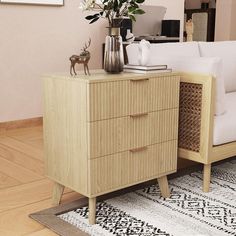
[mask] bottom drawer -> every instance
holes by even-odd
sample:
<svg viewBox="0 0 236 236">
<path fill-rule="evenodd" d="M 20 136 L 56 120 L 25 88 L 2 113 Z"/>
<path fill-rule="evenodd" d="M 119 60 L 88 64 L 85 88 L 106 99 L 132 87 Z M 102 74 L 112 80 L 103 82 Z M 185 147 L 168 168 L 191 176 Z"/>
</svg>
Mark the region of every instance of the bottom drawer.
<svg viewBox="0 0 236 236">
<path fill-rule="evenodd" d="M 91 160 L 89 160 L 89 177 L 90 195 L 97 195 L 101 194 L 115 190 L 141 182 L 149 180 L 161 175 L 165 173 L 174 172 L 177 167 L 177 140 L 174 140 L 163 143 L 152 145 L 142 148 L 123 152 Z"/>
</svg>

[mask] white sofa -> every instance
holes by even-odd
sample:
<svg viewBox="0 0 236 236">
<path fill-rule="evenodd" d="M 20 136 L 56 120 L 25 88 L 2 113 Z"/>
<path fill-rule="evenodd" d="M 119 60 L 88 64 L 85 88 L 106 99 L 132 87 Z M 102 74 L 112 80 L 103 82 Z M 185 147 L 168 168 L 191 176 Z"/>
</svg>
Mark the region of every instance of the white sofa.
<svg viewBox="0 0 236 236">
<path fill-rule="evenodd" d="M 204 164 L 204 173 L 203 189 L 206 193 L 209 191 L 211 163 L 236 155 L 236 41 L 228 41 L 226 42 L 199 42 L 177 43 L 155 44 L 150 44 L 149 59 L 148 64 L 152 65 L 157 64 L 166 64 L 174 70 L 181 72 L 180 107 L 179 140 L 179 156 L 191 160 L 199 162 Z M 139 53 L 138 44 L 132 44 L 127 47 L 127 52 L 129 64 L 138 64 Z M 197 101 L 199 93 L 201 98 Z"/>
</svg>

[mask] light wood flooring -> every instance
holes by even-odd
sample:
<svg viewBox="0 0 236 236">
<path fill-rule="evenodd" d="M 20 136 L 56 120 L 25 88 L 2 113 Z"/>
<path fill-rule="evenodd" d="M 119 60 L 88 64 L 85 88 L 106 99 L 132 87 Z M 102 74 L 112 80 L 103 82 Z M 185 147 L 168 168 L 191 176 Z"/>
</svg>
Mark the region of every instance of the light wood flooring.
<svg viewBox="0 0 236 236">
<path fill-rule="evenodd" d="M 0 236 L 20 236 L 24 235 L 37 236 L 55 236 L 56 234 L 34 221 L 28 217 L 29 214 L 35 212 L 51 207 L 52 183 L 49 179 L 44 176 L 43 153 L 43 135 L 42 126 L 35 126 L 37 127 L 22 128 L 6 130 L 0 128 Z M 68 189 L 66 189 L 62 199 L 62 203 L 70 202 L 82 197 L 82 196 Z M 193 164 L 184 160 L 178 161 L 181 168 L 191 165 Z"/>
<path fill-rule="evenodd" d="M 0 236 L 20 236 L 24 235 L 37 236 L 55 236 L 56 234 L 37 223 L 28 217 L 29 214 L 38 211 L 51 207 L 52 182 L 44 176 L 43 157 L 43 137 L 42 126 L 37 126 L 37 127 L 14 129 L 0 133 Z M 80 198 L 80 195 L 68 189 L 66 189 L 62 202 L 66 203 Z"/>
</svg>

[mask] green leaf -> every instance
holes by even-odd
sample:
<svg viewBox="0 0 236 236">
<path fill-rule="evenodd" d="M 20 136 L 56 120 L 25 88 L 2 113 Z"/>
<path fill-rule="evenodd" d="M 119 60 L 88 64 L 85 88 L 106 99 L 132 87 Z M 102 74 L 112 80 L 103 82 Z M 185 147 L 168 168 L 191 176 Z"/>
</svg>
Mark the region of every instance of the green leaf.
<svg viewBox="0 0 236 236">
<path fill-rule="evenodd" d="M 91 20 L 99 16 L 99 14 L 93 14 L 95 15 L 90 15 L 85 17 L 86 20 Z"/>
<path fill-rule="evenodd" d="M 136 21 L 136 20 L 135 16 L 131 15 L 129 15 L 129 17 L 132 21 Z"/>
<path fill-rule="evenodd" d="M 132 13 L 138 15 L 136 14 L 142 15 L 140 14 L 145 14 L 145 11 L 139 8 L 139 9 L 134 10 Z"/>
<path fill-rule="evenodd" d="M 94 18 L 89 24 L 91 24 L 97 21 L 100 17 L 96 17 L 98 18 Z"/>
<path fill-rule="evenodd" d="M 137 3 L 140 4 L 145 2 L 145 0 L 136 0 Z"/>
<path fill-rule="evenodd" d="M 132 11 L 136 10 L 136 8 L 132 6 L 130 6 L 129 8 L 128 6 L 128 11 L 130 12 L 134 12 Z"/>
<path fill-rule="evenodd" d="M 85 19 L 87 20 L 91 20 L 95 17 L 92 15 L 88 15 L 90 16 L 86 16 Z"/>
</svg>

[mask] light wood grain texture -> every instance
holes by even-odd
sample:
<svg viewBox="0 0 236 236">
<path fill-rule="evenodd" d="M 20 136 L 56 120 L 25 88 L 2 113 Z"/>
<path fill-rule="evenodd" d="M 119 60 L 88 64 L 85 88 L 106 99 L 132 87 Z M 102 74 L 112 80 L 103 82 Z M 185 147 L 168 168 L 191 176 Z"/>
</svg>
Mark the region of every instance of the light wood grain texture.
<svg viewBox="0 0 236 236">
<path fill-rule="evenodd" d="M 38 175 L 43 175 L 44 173 L 44 165 L 42 161 L 31 157 L 29 152 L 27 155 L 23 153 L 25 151 L 23 150 L 16 150 L 8 146 L 6 142 L 5 144 L 7 145 L 2 145 L 0 142 L 0 157 L 5 159 L 9 161 L 22 167 L 26 168 L 31 171 Z M 41 135 L 42 137 L 42 133 L 41 131 Z"/>
<path fill-rule="evenodd" d="M 5 159 L 0 157 L 0 172 L 5 174 L 17 180 L 22 183 L 28 183 L 30 179 L 31 182 L 45 178 L 27 169 L 9 161 Z"/>
<path fill-rule="evenodd" d="M 48 229 L 41 229 L 43 230 L 38 231 L 28 234 L 24 235 L 27 236 L 57 236 L 57 234 L 52 231 Z"/>
<path fill-rule="evenodd" d="M 158 112 L 153 112 L 149 113 L 149 119 L 148 121 L 149 129 L 148 133 L 149 133 L 148 139 L 149 137 L 149 143 L 152 144 L 163 142 L 170 140 L 173 140 L 178 138 L 178 119 L 179 111 L 178 108 L 161 110 Z"/>
<path fill-rule="evenodd" d="M 175 76 L 179 77 L 179 73 L 175 72 L 167 73 L 160 73 L 154 74 L 156 73 L 147 74 L 133 73 L 129 73 L 111 74 L 104 72 L 104 70 L 93 70 L 90 76 L 87 76 L 83 74 L 80 74 L 76 76 L 70 77 L 68 75 L 68 73 L 63 73 L 51 75 L 47 75 L 45 76 L 46 78 L 50 77 L 55 80 L 68 80 L 68 78 L 70 78 L 70 80 L 75 82 L 76 81 L 80 80 L 82 82 L 89 84 L 99 83 L 120 81 L 133 80 L 139 80 L 137 79 L 143 80 L 153 78 L 158 78 L 171 76 Z"/>
<path fill-rule="evenodd" d="M 129 96 L 130 96 L 129 103 L 129 115 L 136 114 L 138 114 L 148 112 L 148 108 L 149 92 L 149 85 L 150 79 L 143 78 L 145 79 L 143 80 L 137 79 L 133 78 L 135 79 L 131 79 L 129 83 L 130 83 Z"/>
<path fill-rule="evenodd" d="M 95 223 L 94 203 L 97 196 L 139 183 L 167 175 L 176 171 L 177 165 L 177 139 L 178 119 L 179 75 L 169 73 L 165 75 L 143 75 L 127 74 L 115 75 L 99 74 L 88 77 L 65 77 L 49 76 L 44 78 L 44 142 L 46 161 L 46 172 L 49 177 L 58 183 L 56 197 L 58 201 L 61 192 L 59 186 L 64 185 L 90 198 L 90 223 Z"/>
<path fill-rule="evenodd" d="M 41 124 L 40 126 L 30 127 L 20 128 L 7 130 L 6 135 L 7 136 L 17 139 L 23 142 L 27 142 L 27 141 L 36 139 L 41 138 L 42 138 L 43 127 Z"/>
<path fill-rule="evenodd" d="M 11 121 L 5 122 L 0 122 L 0 135 L 4 135 L 8 132 L 7 131 L 14 129 L 28 127 L 42 126 L 42 117 L 36 117 L 38 118 L 34 118 L 22 120 Z"/>
<path fill-rule="evenodd" d="M 15 208 L 36 202 L 40 199 L 45 199 L 52 195 L 52 182 L 46 179 L 45 179 L 29 183 L 22 185 L 0 190 L 0 200 L 1 204 L 0 208 L 0 212 Z"/>
<path fill-rule="evenodd" d="M 170 196 L 170 192 L 168 184 L 168 181 L 166 176 L 164 176 L 159 178 L 158 177 L 158 182 L 162 197 L 167 198 L 171 197 Z"/>
<path fill-rule="evenodd" d="M 204 164 L 203 175 L 203 191 L 205 192 L 209 192 L 210 185 L 211 173 L 211 164 Z"/>
<path fill-rule="evenodd" d="M 30 187 L 26 189 L 24 184 L 20 183 L 20 181 L 12 179 L 4 174 L 0 174 L 1 189 L 6 191 L 0 192 L 0 209 L 3 209 L 3 207 L 9 199 L 9 206 L 13 206 L 4 209 L 0 214 L 0 235 L 8 236 L 29 235 L 41 235 L 56 235 L 49 230 L 45 229 L 42 225 L 37 223 L 28 217 L 29 214 L 51 207 L 51 197 L 53 184 L 45 180 L 45 186 L 41 185 L 40 189 L 38 190 L 39 185 L 38 181 L 31 183 Z M 34 172 L 43 177 L 43 162 L 35 159 L 29 155 L 31 154 L 23 149 L 18 151 L 7 146 L 0 144 L 0 155 L 7 160 Z M 12 138 L 16 138 L 23 143 L 29 140 L 39 138 L 41 133 L 41 138 L 43 135 L 42 128 L 35 127 L 35 128 L 11 130 L 14 135 Z M 82 197 L 82 196 L 74 192 L 63 194 L 62 203 L 71 202 Z M 43 189 L 48 190 L 48 194 L 42 194 Z M 14 223 L 14 227 L 12 227 L 12 219 L 17 219 Z M 8 130 L 8 137 L 12 137 Z M 11 191 L 12 187 L 13 187 L 17 190 Z M 18 196 L 23 194 L 22 199 Z M 23 154 L 27 152 L 27 155 Z M 30 178 L 28 182 L 31 182 Z"/>
<path fill-rule="evenodd" d="M 236 155 L 236 142 L 231 142 L 233 143 L 228 143 L 223 145 L 217 146 L 213 146 L 212 152 L 210 157 L 212 162 L 220 161 L 221 160 L 225 159 L 229 157 L 232 157 Z"/>
<path fill-rule="evenodd" d="M 21 152 L 34 158 L 37 160 L 43 160 L 43 151 L 35 148 L 30 145 L 20 141 L 11 137 L 5 136 L 7 137 L 1 137 L 0 135 L 0 144 L 4 145 L 14 150 Z"/>
<path fill-rule="evenodd" d="M 200 148 L 199 152 L 194 152 L 187 149 L 179 148 L 178 155 L 183 158 L 205 164 L 204 165 L 204 176 L 203 191 L 209 191 L 210 179 L 210 164 L 214 163 L 214 162 L 228 158 L 236 155 L 236 142 L 234 142 L 217 146 L 213 146 L 213 133 L 214 117 L 215 95 L 215 79 L 211 76 L 207 75 L 195 74 L 189 74 L 183 73 L 181 76 L 181 82 L 184 82 L 202 85 L 202 96 L 201 119 L 200 142 Z"/>
<path fill-rule="evenodd" d="M 0 189 L 3 189 L 18 185 L 20 184 L 20 180 L 19 182 L 18 180 L 8 176 L 8 175 L 5 174 L 0 172 Z"/>
<path fill-rule="evenodd" d="M 69 76 L 69 80 L 54 80 L 50 78 L 44 78 L 44 137 L 45 153 L 46 175 L 50 176 L 55 181 L 65 186 L 67 186 L 83 194 L 87 194 L 87 146 L 86 111 L 87 107 L 86 98 L 86 84 L 80 81 L 72 81 Z"/>
<path fill-rule="evenodd" d="M 111 82 L 87 85 L 88 95 L 87 94 L 89 103 L 88 108 L 88 121 L 93 121 L 112 118 L 126 116 L 129 114 L 129 81 L 128 80 L 124 81 L 113 81 Z"/>
<path fill-rule="evenodd" d="M 175 108 L 179 107 L 179 75 L 174 74 L 170 76 L 167 75 L 163 77 L 157 77 L 154 79 L 150 79 L 149 82 L 149 91 L 148 110 L 151 111 L 163 110 L 166 109 Z"/>
<path fill-rule="evenodd" d="M 143 113 L 150 111 L 154 111 L 173 108 L 177 108 L 179 99 L 179 81 L 178 76 L 172 75 L 167 75 L 154 78 L 143 80 L 139 77 L 136 81 L 134 78 L 129 80 L 117 80 L 100 83 L 94 83 L 88 85 L 88 102 L 89 100 L 88 119 L 90 121 L 94 121 L 106 119 L 114 118 Z"/>
<path fill-rule="evenodd" d="M 92 224 L 96 224 L 96 199 L 95 197 L 93 198 L 89 198 L 89 224 L 94 225 Z"/>
<path fill-rule="evenodd" d="M 195 152 L 187 149 L 182 148 L 178 148 L 178 157 L 193 161 L 201 163 L 205 163 L 204 159 L 202 157 L 199 152 Z"/>
<path fill-rule="evenodd" d="M 53 190 L 52 201 L 52 205 L 55 206 L 59 205 L 61 201 L 62 196 L 65 188 L 64 186 L 60 184 L 55 182 L 54 185 Z"/>
<path fill-rule="evenodd" d="M 43 138 L 37 138 L 39 139 L 29 140 L 25 142 L 30 145 L 31 145 L 36 148 L 40 150 L 43 150 Z"/>
<path fill-rule="evenodd" d="M 134 152 L 128 151 L 115 154 L 96 159 L 89 161 L 90 173 L 94 173 L 90 177 L 90 196 L 96 196 L 136 184 L 159 177 L 160 176 L 165 175 L 165 173 L 175 172 L 177 164 L 177 152 L 175 148 L 177 144 L 176 140 L 167 142 L 149 146 L 146 146 L 146 148 L 140 149 Z"/>
<path fill-rule="evenodd" d="M 91 159 L 119 152 L 128 150 L 139 147 L 162 142 L 170 140 L 177 139 L 178 113 L 178 109 L 177 108 L 173 109 L 163 110 L 157 112 L 143 113 L 136 115 L 128 116 L 114 119 L 104 120 L 88 123 L 90 134 L 89 147 L 90 155 L 89 155 Z"/>
<path fill-rule="evenodd" d="M 43 210 L 51 207 L 51 196 L 49 196 L 45 199 L 40 198 L 40 196 L 39 196 L 36 202 L 8 210 L 0 213 L 0 235 L 9 236 L 27 235 L 32 233 L 37 235 L 37 232 L 41 232 L 42 230 L 46 228 L 44 226 L 36 222 L 30 218 L 29 219 L 29 214 Z M 62 203 L 68 203 L 75 200 L 79 199 L 81 196 L 78 194 L 74 192 L 70 193 L 66 193 L 64 194 L 62 199 Z M 18 219 L 14 221 L 14 228 L 13 226 L 12 219 Z M 52 232 L 49 230 L 45 230 L 50 232 Z M 43 234 L 40 235 L 44 236 Z"/>
<path fill-rule="evenodd" d="M 36 235 L 55 235 L 54 233 L 50 234 L 51 231 L 45 228 L 28 217 L 29 214 L 51 207 L 52 183 L 45 179 L 42 160 L 35 158 L 35 154 L 39 152 L 42 154 L 43 150 L 39 148 L 43 136 L 42 127 L 35 126 L 35 127 L 12 129 L 8 129 L 5 133 L 1 135 L 0 148 L 0 199 L 0 235 L 9 236 L 27 235 L 32 233 Z M 74 192 L 68 193 L 71 190 L 66 189 L 61 201 L 63 203 L 75 200 L 82 196 Z M 14 227 L 13 224 L 13 219 L 18 219 L 14 221 Z M 32 140 L 33 144 L 29 144 Z"/>
<path fill-rule="evenodd" d="M 88 89 L 89 93 L 89 121 L 93 121 L 114 118 L 126 116 L 132 114 L 137 114 L 149 111 L 148 110 L 149 84 L 149 80 L 139 80 L 130 80 L 116 81 L 104 83 L 96 83 L 89 85 Z"/>
<path fill-rule="evenodd" d="M 88 124 L 89 135 L 88 142 L 90 142 L 89 149 L 89 156 L 91 159 L 99 157 L 126 150 L 130 147 L 129 143 L 130 137 L 131 135 L 129 131 L 130 119 L 129 117 L 123 117 L 121 118 L 120 118 L 105 120 L 89 123 Z"/>
<path fill-rule="evenodd" d="M 6 132 L 6 136 L 8 136 L 24 143 L 27 144 L 31 145 L 36 148 L 42 150 L 43 148 L 42 128 L 42 126 L 35 126 L 37 127 L 21 128 L 15 129 L 11 129 Z"/>
</svg>

